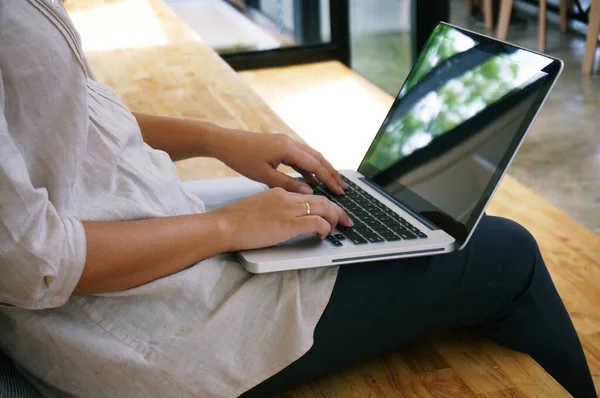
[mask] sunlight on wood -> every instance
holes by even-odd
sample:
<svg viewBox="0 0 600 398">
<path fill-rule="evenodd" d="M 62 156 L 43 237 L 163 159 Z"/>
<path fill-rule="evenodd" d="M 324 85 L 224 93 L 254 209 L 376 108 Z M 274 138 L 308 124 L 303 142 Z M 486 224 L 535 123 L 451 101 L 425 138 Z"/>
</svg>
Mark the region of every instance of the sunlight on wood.
<svg viewBox="0 0 600 398">
<path fill-rule="evenodd" d="M 167 45 L 169 40 L 162 28 L 157 16 L 153 13 L 146 0 L 126 0 L 119 2 L 96 7 L 70 13 L 71 18 L 79 30 L 81 35 L 87 39 L 83 41 L 84 51 L 102 51 L 118 49 L 148 47 Z M 101 36 L 90 32 L 104 32 Z"/>
<path fill-rule="evenodd" d="M 310 65 L 312 74 L 301 73 L 303 65 L 277 69 L 277 73 L 271 73 L 269 69 L 239 73 L 268 103 L 277 114 L 281 117 L 309 144 L 324 154 L 337 169 L 357 169 L 369 145 L 386 115 L 388 107 L 381 107 L 382 102 L 391 104 L 391 98 L 385 94 L 364 89 L 370 83 L 348 70 L 336 69 L 336 73 L 331 73 L 331 68 L 328 63 Z M 289 90 L 289 84 L 293 80 L 294 90 Z"/>
<path fill-rule="evenodd" d="M 122 0 L 122 1 L 103 4 L 88 5 L 88 7 L 75 7 L 69 14 L 84 40 L 83 45 L 84 51 L 89 52 L 106 51 L 120 49 L 153 47 L 169 45 L 172 41 L 170 33 L 166 30 L 160 13 L 154 10 L 148 0 Z M 188 40 L 198 40 L 190 29 Z"/>
<path fill-rule="evenodd" d="M 378 128 L 371 121 L 376 120 L 383 120 L 385 113 L 381 112 L 381 108 L 374 106 L 356 107 L 359 103 L 353 99 L 361 94 L 361 90 L 354 80 L 342 77 L 324 84 L 307 86 L 297 91 L 280 97 L 269 102 L 274 111 L 290 124 L 302 137 L 308 144 L 320 150 L 324 155 L 337 169 L 356 169 L 363 157 Z M 298 111 L 306 101 L 311 101 L 311 112 L 305 112 Z M 358 113 L 376 115 L 362 118 L 349 118 L 348 115 Z M 332 94 L 337 97 L 340 92 L 345 93 L 343 99 L 337 98 L 335 106 L 330 103 Z"/>
</svg>

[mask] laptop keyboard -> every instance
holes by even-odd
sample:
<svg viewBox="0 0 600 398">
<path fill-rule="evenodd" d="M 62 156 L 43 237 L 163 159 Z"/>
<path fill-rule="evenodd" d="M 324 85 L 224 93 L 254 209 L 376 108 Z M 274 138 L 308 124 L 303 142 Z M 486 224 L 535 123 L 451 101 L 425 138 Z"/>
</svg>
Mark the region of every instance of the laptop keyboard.
<svg viewBox="0 0 600 398">
<path fill-rule="evenodd" d="M 377 200 L 346 177 L 342 176 L 348 187 L 344 195 L 339 196 L 332 193 L 321 183 L 312 186 L 314 194 L 325 196 L 345 210 L 353 221 L 355 226 L 349 228 L 340 226 L 336 227 L 339 232 L 328 236 L 326 239 L 335 247 L 342 247 L 345 240 L 349 241 L 356 245 L 390 242 L 405 240 L 426 239 L 427 235 Z"/>
</svg>

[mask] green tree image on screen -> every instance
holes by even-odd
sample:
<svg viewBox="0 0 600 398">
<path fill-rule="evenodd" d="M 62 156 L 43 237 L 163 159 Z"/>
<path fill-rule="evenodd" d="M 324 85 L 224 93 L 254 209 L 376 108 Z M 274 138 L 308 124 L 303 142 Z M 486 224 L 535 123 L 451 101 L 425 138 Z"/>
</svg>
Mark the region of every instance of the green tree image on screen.
<svg viewBox="0 0 600 398">
<path fill-rule="evenodd" d="M 365 160 L 380 170 L 384 170 L 403 157 L 424 146 L 432 140 L 459 125 L 508 93 L 523 81 L 524 76 L 519 77 L 519 64 L 510 59 L 510 55 L 501 53 L 490 57 L 482 63 L 470 69 L 466 69 L 464 73 L 441 84 L 438 89 L 425 93 L 415 105 L 404 114 L 389 122 L 376 145 L 370 149 Z M 419 83 L 441 63 L 473 47 L 476 43 L 466 36 L 456 36 L 457 32 L 446 26 L 437 27 L 446 31 L 443 35 L 436 36 L 428 46 L 425 55 L 415 67 L 400 94 L 401 97 L 409 91 L 419 89 Z"/>
</svg>

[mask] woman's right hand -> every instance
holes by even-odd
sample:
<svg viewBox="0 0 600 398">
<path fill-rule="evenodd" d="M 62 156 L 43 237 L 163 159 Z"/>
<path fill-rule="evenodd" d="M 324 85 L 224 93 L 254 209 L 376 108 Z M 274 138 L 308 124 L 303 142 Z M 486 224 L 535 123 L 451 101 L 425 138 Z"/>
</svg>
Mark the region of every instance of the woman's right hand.
<svg viewBox="0 0 600 398">
<path fill-rule="evenodd" d="M 338 223 L 345 226 L 353 226 L 352 222 L 346 213 L 337 205 L 330 201 L 326 197 L 288 192 L 280 188 L 274 188 L 267 191 L 215 210 L 211 212 L 217 221 L 225 230 L 225 236 L 229 237 L 228 249 L 232 251 L 255 249 L 273 246 L 304 234 L 315 233 L 322 239 L 329 235 Z M 310 206 L 310 215 L 307 215 L 307 202 Z"/>
</svg>

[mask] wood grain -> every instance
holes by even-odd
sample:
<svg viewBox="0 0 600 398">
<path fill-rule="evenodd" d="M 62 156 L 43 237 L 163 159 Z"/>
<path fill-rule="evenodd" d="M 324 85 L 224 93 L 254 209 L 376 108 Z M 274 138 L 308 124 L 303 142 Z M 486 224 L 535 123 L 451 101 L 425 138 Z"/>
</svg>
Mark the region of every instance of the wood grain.
<svg viewBox="0 0 600 398">
<path fill-rule="evenodd" d="M 84 42 L 94 42 L 97 48 L 88 48 L 87 53 L 98 79 L 111 85 L 131 110 L 207 120 L 226 126 L 264 132 L 280 132 L 301 139 L 269 106 L 267 102 L 295 123 L 301 120 L 303 129 L 316 128 L 323 120 L 309 118 L 319 101 L 305 95 L 295 102 L 295 93 L 329 82 L 340 82 L 325 100 L 332 106 L 331 115 L 344 114 L 343 124 L 350 129 L 349 134 L 360 134 L 356 127 L 372 126 L 376 129 L 391 103 L 391 98 L 337 62 L 243 73 L 243 79 L 232 70 L 192 32 L 159 0 L 70 0 L 67 4 Z M 569 395 L 528 356 L 505 349 L 477 336 L 459 333 L 433 337 L 284 393 L 281 397 L 411 397 L 468 396 L 491 397 L 560 397 Z M 600 271 L 600 239 L 512 178 L 507 176 L 493 202 L 489 212 L 512 218 L 526 226 L 537 238 L 552 274 L 582 338 L 596 381 L 600 381 L 600 320 L 599 301 Z M 181 179 L 198 179 L 231 176 L 236 174 L 215 160 L 195 159 L 176 164 Z M 106 35 L 101 21 L 96 24 L 95 19 L 107 13 L 107 6 L 113 19 L 129 19 L 129 24 L 116 34 Z M 334 108 L 352 100 L 363 113 Z M 159 40 L 155 42 L 134 41 L 145 36 Z M 346 85 L 351 85 L 353 97 L 347 98 Z M 156 28 L 165 36 L 156 39 Z"/>
</svg>

